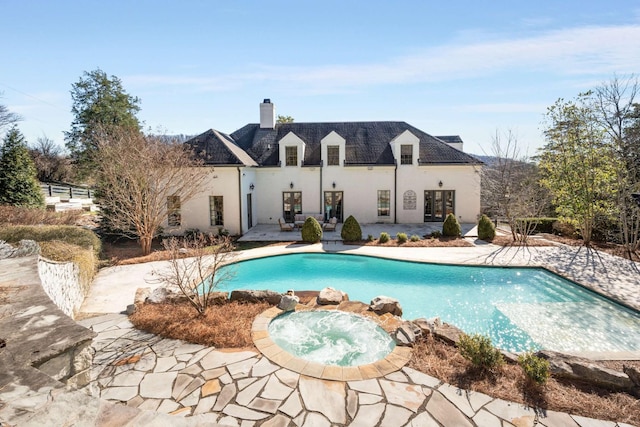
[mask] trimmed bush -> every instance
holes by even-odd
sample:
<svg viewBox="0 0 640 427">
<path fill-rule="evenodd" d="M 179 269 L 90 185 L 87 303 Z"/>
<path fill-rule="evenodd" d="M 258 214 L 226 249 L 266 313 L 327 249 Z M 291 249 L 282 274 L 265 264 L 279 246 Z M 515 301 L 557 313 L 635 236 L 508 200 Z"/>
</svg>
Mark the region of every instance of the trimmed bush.
<svg viewBox="0 0 640 427">
<path fill-rule="evenodd" d="M 420 236 L 414 234 L 414 235 L 411 236 L 410 239 L 411 242 L 417 242 L 421 240 Z"/>
<path fill-rule="evenodd" d="M 529 224 L 533 223 L 533 227 L 531 229 L 531 234 L 546 233 L 551 234 L 554 230 L 554 224 L 557 220 L 557 218 L 539 217 L 535 218 L 518 218 L 515 220 L 520 228 L 520 229 L 524 230 L 529 228 Z"/>
<path fill-rule="evenodd" d="M 442 232 L 438 231 L 440 230 L 434 230 L 436 231 L 432 231 L 428 236 L 433 239 L 442 237 Z"/>
<path fill-rule="evenodd" d="M 408 237 L 406 233 L 397 233 L 396 237 L 398 245 L 399 244 L 407 243 Z"/>
<path fill-rule="evenodd" d="M 495 237 L 496 233 L 494 224 L 487 216 L 483 214 L 480 218 L 478 222 L 478 239 L 490 241 Z"/>
<path fill-rule="evenodd" d="M 390 235 L 386 232 L 381 232 L 381 233 L 378 240 L 380 241 L 378 242 L 383 244 L 386 243 L 390 240 Z"/>
<path fill-rule="evenodd" d="M 345 241 L 357 241 L 362 240 L 362 231 L 360 226 L 357 220 L 351 215 L 345 220 L 342 229 L 341 234 L 341 238 Z"/>
<path fill-rule="evenodd" d="M 320 241 L 322 237 L 322 228 L 317 220 L 313 217 L 309 216 L 305 221 L 302 227 L 302 240 L 308 243 L 316 243 Z"/>
<path fill-rule="evenodd" d="M 460 339 L 458 345 L 461 355 L 472 363 L 476 367 L 485 370 L 490 370 L 504 364 L 504 360 L 499 350 L 493 347 L 492 343 L 490 338 L 480 334 L 464 335 Z"/>
<path fill-rule="evenodd" d="M 459 223 L 456 217 L 450 212 L 445 219 L 443 224 L 443 228 L 442 235 L 449 237 L 457 237 L 461 236 L 461 228 Z"/>
<path fill-rule="evenodd" d="M 372 242 L 375 240 L 374 236 L 370 234 L 368 234 L 367 241 Z"/>
<path fill-rule="evenodd" d="M 536 356 L 533 353 L 529 352 L 518 356 L 518 363 L 522 368 L 526 376 L 531 380 L 537 384 L 544 384 L 548 379 L 550 375 L 550 365 L 547 359 Z"/>
</svg>

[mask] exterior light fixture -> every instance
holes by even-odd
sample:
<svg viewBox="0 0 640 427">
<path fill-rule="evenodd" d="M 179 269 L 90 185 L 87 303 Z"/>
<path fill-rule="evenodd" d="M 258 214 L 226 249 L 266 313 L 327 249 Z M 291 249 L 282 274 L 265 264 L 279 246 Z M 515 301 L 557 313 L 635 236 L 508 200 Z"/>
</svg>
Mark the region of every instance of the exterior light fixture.
<svg viewBox="0 0 640 427">
<path fill-rule="evenodd" d="M 443 186 L 443 182 L 440 180 L 438 184 L 439 187 L 442 187 Z"/>
<path fill-rule="evenodd" d="M 334 181 L 332 184 L 333 189 L 334 188 L 336 188 L 336 184 Z"/>
<path fill-rule="evenodd" d="M 294 184 L 292 181 L 289 186 L 290 186 L 290 189 L 293 189 L 294 185 Z"/>
<path fill-rule="evenodd" d="M 255 187 L 253 183 L 251 183 L 249 187 L 251 191 L 253 191 Z"/>
</svg>

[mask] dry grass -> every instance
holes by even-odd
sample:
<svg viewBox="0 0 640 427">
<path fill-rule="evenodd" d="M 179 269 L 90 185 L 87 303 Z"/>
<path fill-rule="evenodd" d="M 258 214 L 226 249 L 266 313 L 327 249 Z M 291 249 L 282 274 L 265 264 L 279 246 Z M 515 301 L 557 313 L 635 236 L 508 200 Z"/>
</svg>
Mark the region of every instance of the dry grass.
<svg viewBox="0 0 640 427">
<path fill-rule="evenodd" d="M 163 336 L 220 348 L 240 348 L 253 347 L 253 342 L 251 338 L 251 327 L 254 317 L 272 306 L 266 303 L 244 304 L 236 302 L 231 302 L 224 305 L 209 307 L 204 316 L 199 316 L 196 310 L 186 303 L 176 304 L 142 304 L 130 318 L 131 322 L 139 329 Z"/>
<path fill-rule="evenodd" d="M 80 211 L 54 212 L 43 209 L 11 206 L 0 206 L 0 224 L 21 225 L 72 225 L 76 224 L 84 212 Z"/>
<path fill-rule="evenodd" d="M 640 424 L 640 400 L 626 393 L 612 392 L 601 388 L 575 383 L 565 382 L 552 378 L 544 386 L 538 386 L 528 381 L 521 368 L 517 365 L 508 364 L 491 373 L 487 373 L 474 369 L 472 365 L 460 355 L 456 348 L 428 337 L 414 347 L 409 366 L 461 388 L 474 390 L 495 397 L 543 409 L 558 411 L 605 420 L 630 423 L 636 425 Z"/>
<path fill-rule="evenodd" d="M 528 381 L 519 366 L 506 364 L 494 373 L 486 373 L 473 369 L 470 363 L 461 356 L 456 348 L 429 337 L 417 343 L 413 350 L 409 366 L 456 386 L 481 392 L 491 396 L 528 405 L 539 408 L 570 413 L 594 418 L 640 425 L 640 400 L 625 393 L 616 393 L 603 389 L 574 383 L 562 382 L 552 378 L 544 386 L 538 386 Z M 130 319 L 138 328 L 164 336 L 222 348 L 249 348 L 254 346 L 250 334 L 251 326 L 255 316 L 270 307 L 268 303 L 252 304 L 233 303 L 211 307 L 205 317 L 198 316 L 193 308 L 185 304 L 143 304 Z M 608 368 L 621 370 L 623 361 L 607 364 Z M 640 362 L 631 362 L 635 366 L 640 366 Z"/>
<path fill-rule="evenodd" d="M 385 243 L 380 243 L 378 239 L 371 241 L 366 240 L 354 242 L 345 242 L 346 244 L 368 246 L 397 247 L 471 247 L 474 245 L 464 238 L 448 237 L 441 237 L 437 238 L 424 238 L 418 241 L 413 242 L 409 240 L 401 244 L 395 239 L 391 239 Z"/>
</svg>

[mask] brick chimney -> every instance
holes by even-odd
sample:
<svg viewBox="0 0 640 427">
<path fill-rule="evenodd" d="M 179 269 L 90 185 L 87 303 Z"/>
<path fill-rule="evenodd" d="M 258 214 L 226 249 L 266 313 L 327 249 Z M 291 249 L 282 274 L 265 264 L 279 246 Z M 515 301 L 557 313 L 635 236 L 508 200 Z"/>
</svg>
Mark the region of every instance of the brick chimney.
<svg viewBox="0 0 640 427">
<path fill-rule="evenodd" d="M 271 103 L 270 99 L 265 99 L 260 105 L 260 128 L 272 129 L 275 127 L 276 119 L 275 105 Z"/>
</svg>

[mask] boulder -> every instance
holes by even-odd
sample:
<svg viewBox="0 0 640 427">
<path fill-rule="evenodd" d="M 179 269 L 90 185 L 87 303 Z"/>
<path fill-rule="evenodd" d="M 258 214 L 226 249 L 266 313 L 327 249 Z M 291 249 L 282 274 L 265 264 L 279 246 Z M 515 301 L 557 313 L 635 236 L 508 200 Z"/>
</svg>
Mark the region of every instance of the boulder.
<svg viewBox="0 0 640 427">
<path fill-rule="evenodd" d="M 290 311 L 294 311 L 296 307 L 299 302 L 299 298 L 297 296 L 293 295 L 286 294 L 284 295 L 283 295 L 280 301 L 277 306 L 280 309 L 286 312 Z"/>
<path fill-rule="evenodd" d="M 442 323 L 439 317 L 435 317 L 430 319 L 420 318 L 413 320 L 412 323 L 421 330 L 421 333 L 426 336 L 434 332 L 436 327 L 441 326 Z"/>
<path fill-rule="evenodd" d="M 228 299 L 228 294 L 227 292 L 219 291 L 214 291 L 209 293 L 209 304 L 216 305 L 222 305 L 226 303 Z"/>
<path fill-rule="evenodd" d="M 326 287 L 320 291 L 316 301 L 320 305 L 336 305 L 340 304 L 343 300 L 348 300 L 347 294 L 339 290 L 330 287 Z"/>
<path fill-rule="evenodd" d="M 623 372 L 628 375 L 628 376 L 633 383 L 634 383 L 636 387 L 640 387 L 640 372 L 636 368 L 629 366 L 623 365 Z"/>
<path fill-rule="evenodd" d="M 395 316 L 402 316 L 402 308 L 398 300 L 390 297 L 384 296 L 379 296 L 374 298 L 371 302 L 369 309 L 380 315 L 382 314 L 389 313 Z"/>
<path fill-rule="evenodd" d="M 280 302 L 282 295 L 274 291 L 268 290 L 235 290 L 231 292 L 230 301 L 257 302 L 261 302 L 265 301 L 272 305 L 276 305 Z"/>
<path fill-rule="evenodd" d="M 396 330 L 393 336 L 397 344 L 401 346 L 413 346 L 417 338 L 421 334 L 421 330 L 414 325 L 413 323 L 409 322 L 403 322 L 401 326 Z"/>
<path fill-rule="evenodd" d="M 144 303 L 151 294 L 152 292 L 150 287 L 147 287 L 143 288 L 137 288 L 135 294 L 134 300 L 134 304 L 140 304 Z"/>
<path fill-rule="evenodd" d="M 457 345 L 459 341 L 461 336 L 464 335 L 464 332 L 458 328 L 452 325 L 443 322 L 440 326 L 435 326 L 433 333 L 435 337 L 451 345 Z"/>
<path fill-rule="evenodd" d="M 145 298 L 145 302 L 159 304 L 159 303 L 163 303 L 167 301 L 169 292 L 166 287 L 159 287 L 150 292 L 150 293 L 146 299 Z"/>
<path fill-rule="evenodd" d="M 551 373 L 555 376 L 579 380 L 609 388 L 621 390 L 632 390 L 634 387 L 634 383 L 626 373 L 621 372 L 609 369 L 598 364 L 589 359 L 569 355 L 551 351 L 544 350 L 536 352 L 536 355 L 549 361 Z"/>
</svg>

